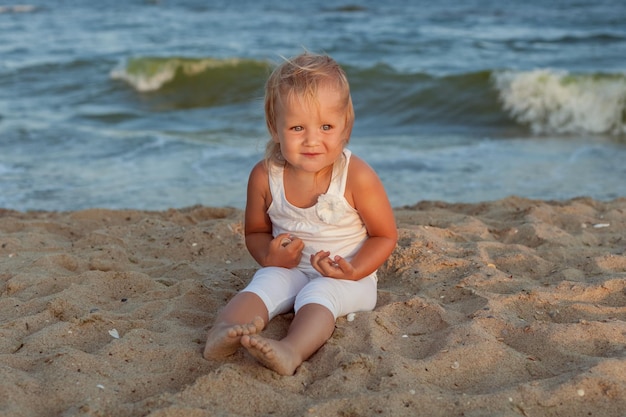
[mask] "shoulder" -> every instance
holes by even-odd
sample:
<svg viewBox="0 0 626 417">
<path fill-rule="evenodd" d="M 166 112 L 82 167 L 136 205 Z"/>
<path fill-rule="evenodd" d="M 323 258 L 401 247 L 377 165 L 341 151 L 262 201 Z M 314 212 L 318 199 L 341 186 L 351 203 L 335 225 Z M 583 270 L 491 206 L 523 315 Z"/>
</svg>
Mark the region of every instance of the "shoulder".
<svg viewBox="0 0 626 417">
<path fill-rule="evenodd" d="M 253 167 L 250 173 L 248 181 L 248 198 L 254 195 L 259 195 L 263 197 L 263 198 L 267 198 L 269 191 L 269 169 L 265 161 L 260 161 Z"/>
<path fill-rule="evenodd" d="M 362 159 L 352 154 L 348 168 L 348 174 L 346 182 L 346 187 L 345 196 L 348 201 L 355 209 L 360 210 L 365 206 L 371 205 L 371 200 L 379 200 L 386 201 L 387 197 L 382 183 L 374 169 Z"/>
<path fill-rule="evenodd" d="M 268 167 L 265 161 L 259 161 L 252 169 L 250 173 L 247 188 L 247 192 L 246 213 L 253 212 L 260 212 L 264 213 L 272 202 L 272 198 L 269 183 L 269 174 Z"/>
<path fill-rule="evenodd" d="M 358 189 L 369 184 L 373 181 L 379 181 L 378 176 L 374 170 L 369 164 L 359 157 L 353 154 L 351 154 L 348 170 L 348 184 Z"/>
<path fill-rule="evenodd" d="M 268 167 L 265 161 L 260 161 L 251 169 L 249 181 L 267 181 L 269 176 L 269 172 Z"/>
</svg>

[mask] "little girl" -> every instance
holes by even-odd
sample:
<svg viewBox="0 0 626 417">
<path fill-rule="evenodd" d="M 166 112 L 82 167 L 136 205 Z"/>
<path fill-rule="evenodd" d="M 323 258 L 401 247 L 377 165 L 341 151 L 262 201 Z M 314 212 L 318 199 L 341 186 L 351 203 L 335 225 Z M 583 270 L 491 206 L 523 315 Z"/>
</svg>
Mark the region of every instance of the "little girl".
<svg viewBox="0 0 626 417">
<path fill-rule="evenodd" d="M 354 115 L 347 77 L 338 64 L 328 56 L 305 53 L 283 63 L 274 70 L 267 81 L 265 93 L 266 122 L 271 138 L 267 145 L 266 158 L 253 168 L 249 178 L 245 216 L 245 236 L 247 249 L 261 266 L 247 287 L 233 297 L 220 313 L 208 334 L 204 357 L 208 359 L 220 359 L 232 354 L 241 346 L 264 365 L 282 375 L 293 375 L 299 365 L 317 351 L 332 335 L 337 318 L 352 312 L 372 310 L 376 305 L 377 282 L 376 271 L 393 251 L 398 236 L 393 212 L 382 184 L 375 172 L 362 160 L 346 149 L 352 131 Z M 274 316 L 295 310 L 294 317 L 286 336 L 279 341 L 262 337 L 260 333 Z"/>
</svg>

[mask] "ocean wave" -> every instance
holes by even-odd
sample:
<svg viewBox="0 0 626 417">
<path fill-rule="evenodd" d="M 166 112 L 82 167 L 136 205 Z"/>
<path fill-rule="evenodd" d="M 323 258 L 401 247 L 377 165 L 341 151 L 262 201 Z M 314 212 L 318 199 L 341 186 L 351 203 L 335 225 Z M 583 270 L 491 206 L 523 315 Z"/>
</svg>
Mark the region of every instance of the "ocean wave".
<svg viewBox="0 0 626 417">
<path fill-rule="evenodd" d="M 516 122 L 527 125 L 536 133 L 557 133 L 561 134 L 580 133 L 623 135 L 626 131 L 626 74 L 571 74 L 565 71 L 546 69 L 537 69 L 530 71 L 501 71 L 492 73 L 492 80 L 499 93 L 499 97 L 503 107 Z"/>
<path fill-rule="evenodd" d="M 491 70 L 437 76 L 425 73 L 401 73 L 387 66 L 380 65 L 366 70 L 352 69 L 350 76 L 353 86 L 356 107 L 360 106 L 358 114 L 367 116 L 374 126 L 383 122 L 396 126 L 406 126 L 413 129 L 419 126 L 431 125 L 451 129 L 455 127 L 471 127 L 483 130 L 496 129 L 529 128 L 534 134 L 587 134 L 622 135 L 626 134 L 626 74 L 571 74 L 565 71 L 541 69 L 527 71 Z"/>
<path fill-rule="evenodd" d="M 606 33 L 602 32 L 600 33 L 596 33 L 580 35 L 572 35 L 564 36 L 559 39 L 557 39 L 553 42 L 566 43 L 599 43 L 603 44 L 612 43 L 618 43 L 622 42 L 626 39 L 624 35 L 616 33 Z"/>
<path fill-rule="evenodd" d="M 239 72 L 242 77 L 251 71 L 266 69 L 268 65 L 260 61 L 248 60 L 234 58 L 230 59 L 200 58 L 165 57 L 140 57 L 130 59 L 119 67 L 112 70 L 110 74 L 111 78 L 125 81 L 139 92 L 147 92 L 159 90 L 168 84 L 199 76 L 204 74 L 209 76 L 213 75 L 219 78 L 224 72 L 233 73 Z"/>
<path fill-rule="evenodd" d="M 490 71 L 481 71 L 440 76 L 422 72 L 411 73 L 401 72 L 386 65 L 381 64 L 367 69 L 347 68 L 352 88 L 357 115 L 361 123 L 369 129 L 395 130 L 407 132 L 429 128 L 451 130 L 470 127 L 482 130 L 508 127 L 513 124 L 499 106 L 497 93 L 490 81 Z"/>
<path fill-rule="evenodd" d="M 264 83 L 268 73 L 269 64 L 262 61 L 246 59 L 183 58 L 177 57 L 141 57 L 132 59 L 111 71 L 110 78 L 118 80 L 122 80 L 138 92 L 146 95 L 145 99 L 157 110 L 186 109 L 202 107 L 215 107 L 254 100 L 262 97 Z"/>
<path fill-rule="evenodd" d="M 582 133 L 620 135 L 626 134 L 626 74 L 571 74 L 565 71 L 542 69 L 526 71 L 502 70 L 490 70 L 444 75 L 435 75 L 422 72 L 409 73 L 398 71 L 384 63 L 369 67 L 346 66 L 360 123 L 371 129 L 394 129 L 410 131 L 430 126 L 437 129 L 476 128 L 481 130 L 506 129 L 528 129 L 537 134 L 561 134 Z M 124 81 L 136 91 L 145 95 L 142 99 L 158 110 L 227 106 L 262 99 L 263 86 L 271 68 L 270 62 L 248 59 L 183 58 L 177 57 L 140 57 L 131 59 L 110 72 L 111 78 Z"/>
</svg>

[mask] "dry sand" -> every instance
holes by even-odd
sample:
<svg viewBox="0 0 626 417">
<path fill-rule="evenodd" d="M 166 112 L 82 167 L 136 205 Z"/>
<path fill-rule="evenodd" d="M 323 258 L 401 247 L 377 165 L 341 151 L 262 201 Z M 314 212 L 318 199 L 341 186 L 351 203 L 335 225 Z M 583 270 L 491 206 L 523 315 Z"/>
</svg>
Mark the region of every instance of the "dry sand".
<svg viewBox="0 0 626 417">
<path fill-rule="evenodd" d="M 291 377 L 282 377 L 259 365 L 244 351 L 223 362 L 206 362 L 201 355 L 206 331 L 218 310 L 245 285 L 257 267 L 243 246 L 241 210 L 202 207 L 156 212 L 93 209 L 66 213 L 24 213 L 0 210 L 0 415 L 9 417 L 62 416 L 530 416 L 626 416 L 626 198 L 604 203 L 584 198 L 561 202 L 533 201 L 514 197 L 482 204 L 448 204 L 429 202 L 395 210 L 400 236 L 396 251 L 380 271 L 379 300 L 375 311 L 338 319 L 333 338 Z M 265 332 L 278 337 L 286 331 L 291 316 L 276 318 Z"/>
</svg>

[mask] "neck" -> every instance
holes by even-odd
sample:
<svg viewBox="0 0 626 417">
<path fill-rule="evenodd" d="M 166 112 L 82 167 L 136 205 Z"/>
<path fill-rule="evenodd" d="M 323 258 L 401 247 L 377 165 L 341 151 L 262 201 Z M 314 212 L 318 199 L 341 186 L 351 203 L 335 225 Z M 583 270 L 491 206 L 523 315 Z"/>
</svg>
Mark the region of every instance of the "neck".
<svg viewBox="0 0 626 417">
<path fill-rule="evenodd" d="M 285 193 L 288 201 L 292 204 L 298 207 L 304 208 L 313 206 L 317 201 L 318 196 L 327 192 L 331 179 L 333 166 L 332 165 L 314 173 L 306 172 L 295 170 L 290 166 L 286 164 L 283 178 Z"/>
</svg>

